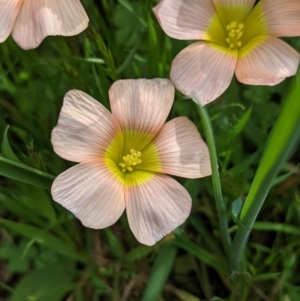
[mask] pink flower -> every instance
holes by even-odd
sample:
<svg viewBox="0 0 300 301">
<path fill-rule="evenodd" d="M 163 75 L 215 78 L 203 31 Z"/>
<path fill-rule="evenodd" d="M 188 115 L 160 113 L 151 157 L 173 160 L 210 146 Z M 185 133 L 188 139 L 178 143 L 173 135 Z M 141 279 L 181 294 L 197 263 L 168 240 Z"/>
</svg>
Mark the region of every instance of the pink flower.
<svg viewBox="0 0 300 301">
<path fill-rule="evenodd" d="M 174 99 L 174 88 L 167 79 L 142 80 L 121 80 L 114 83 L 109 92 L 112 113 L 91 97 L 81 91 L 73 90 L 66 94 L 58 123 L 52 133 L 52 142 L 55 152 L 64 159 L 81 163 L 60 174 L 55 180 L 51 188 L 53 199 L 75 214 L 85 226 L 98 229 L 107 227 L 115 223 L 126 209 L 129 225 L 137 239 L 143 244 L 152 245 L 185 221 L 191 211 L 191 199 L 187 191 L 180 184 L 164 173 L 190 178 L 204 177 L 211 174 L 209 155 L 207 147 L 201 138 L 194 124 L 185 117 L 179 117 L 165 123 Z"/>
<path fill-rule="evenodd" d="M 30 49 L 38 47 L 38 46 L 46 36 L 53 35 L 73 36 L 79 33 L 86 29 L 89 21 L 84 9 L 79 0 L 0 0 L 0 42 L 5 41 L 11 32 L 13 38 L 19 46 L 25 49 Z"/>
<path fill-rule="evenodd" d="M 253 85 L 275 85 L 296 73 L 300 56 L 294 49 L 276 37 L 285 36 L 300 36 L 300 0 L 262 0 L 253 8 L 255 0 L 162 0 L 154 9 L 157 18 L 164 31 L 171 37 L 182 40 L 202 40 L 187 47 L 176 56 L 172 63 L 170 78 L 176 88 L 185 94 L 196 98 L 203 105 L 212 101 L 222 94 L 228 87 L 234 74 L 241 83 Z"/>
</svg>

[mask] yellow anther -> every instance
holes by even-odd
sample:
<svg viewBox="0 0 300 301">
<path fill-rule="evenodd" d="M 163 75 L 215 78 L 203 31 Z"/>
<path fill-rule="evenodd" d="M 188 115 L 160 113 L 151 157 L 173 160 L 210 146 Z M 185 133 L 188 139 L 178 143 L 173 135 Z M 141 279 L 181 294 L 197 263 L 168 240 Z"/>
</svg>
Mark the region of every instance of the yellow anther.
<svg viewBox="0 0 300 301">
<path fill-rule="evenodd" d="M 233 38 L 234 36 L 235 38 L 235 32 L 236 31 L 232 30 L 229 32 L 229 37 Z"/>
<path fill-rule="evenodd" d="M 134 149 L 130 149 L 130 154 L 127 155 L 122 157 L 123 161 L 124 161 L 123 163 L 119 163 L 119 166 L 122 167 L 121 171 L 125 173 L 126 171 L 132 172 L 133 170 L 134 169 L 130 166 L 136 166 L 136 165 L 141 163 L 143 161 L 139 158 L 141 157 L 141 152 Z"/>
<path fill-rule="evenodd" d="M 243 23 L 238 23 L 235 21 L 233 21 L 226 26 L 226 30 L 228 31 L 228 35 L 225 41 L 228 45 L 229 48 L 234 50 L 242 46 L 242 42 L 240 40 L 241 36 L 242 38 L 244 25 Z"/>
</svg>

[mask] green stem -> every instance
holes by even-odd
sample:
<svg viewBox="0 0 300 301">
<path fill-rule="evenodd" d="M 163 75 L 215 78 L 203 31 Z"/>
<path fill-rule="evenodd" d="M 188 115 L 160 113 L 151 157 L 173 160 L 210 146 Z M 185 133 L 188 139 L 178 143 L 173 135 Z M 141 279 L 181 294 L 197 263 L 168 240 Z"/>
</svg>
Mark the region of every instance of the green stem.
<svg viewBox="0 0 300 301">
<path fill-rule="evenodd" d="M 278 118 L 269 137 L 261 160 L 253 181 L 248 195 L 240 215 L 240 220 L 244 227 L 239 227 L 233 241 L 231 252 L 231 268 L 235 271 L 239 269 L 241 258 L 250 233 L 257 216 L 264 202 L 276 176 L 284 163 L 291 155 L 300 139 L 300 105 L 299 101 L 300 89 L 300 72 L 297 79 L 295 78 L 288 95 L 283 104 Z"/>
<path fill-rule="evenodd" d="M 204 128 L 206 142 L 208 146 L 210 155 L 212 172 L 212 179 L 216 205 L 218 217 L 219 219 L 220 231 L 222 239 L 224 250 L 228 260 L 230 255 L 231 238 L 229 234 L 228 225 L 225 206 L 222 195 L 221 185 L 219 176 L 217 155 L 215 145 L 213 131 L 209 116 L 207 112 L 206 108 L 200 105 L 196 105 Z"/>
</svg>

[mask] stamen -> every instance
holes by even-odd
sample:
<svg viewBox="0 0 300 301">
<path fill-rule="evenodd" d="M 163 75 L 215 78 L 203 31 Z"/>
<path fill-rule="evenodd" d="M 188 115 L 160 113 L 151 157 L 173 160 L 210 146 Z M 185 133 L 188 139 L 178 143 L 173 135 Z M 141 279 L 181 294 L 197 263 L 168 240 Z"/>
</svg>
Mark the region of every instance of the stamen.
<svg viewBox="0 0 300 301">
<path fill-rule="evenodd" d="M 233 22 L 232 22 L 226 26 L 226 30 L 228 31 L 228 35 L 225 41 L 230 49 L 234 50 L 238 48 L 242 47 L 242 43 L 240 40 L 240 39 L 243 35 L 243 31 L 244 25 L 243 23 L 239 23 L 239 24 L 235 21 Z"/>
<path fill-rule="evenodd" d="M 133 169 L 131 166 L 135 166 L 138 164 L 142 163 L 142 160 L 140 159 L 141 155 L 141 152 L 134 149 L 130 149 L 130 154 L 126 154 L 128 155 L 122 157 L 123 161 L 124 161 L 123 163 L 119 163 L 119 166 L 123 169 L 121 169 L 124 173 L 128 171 L 132 173 Z"/>
</svg>

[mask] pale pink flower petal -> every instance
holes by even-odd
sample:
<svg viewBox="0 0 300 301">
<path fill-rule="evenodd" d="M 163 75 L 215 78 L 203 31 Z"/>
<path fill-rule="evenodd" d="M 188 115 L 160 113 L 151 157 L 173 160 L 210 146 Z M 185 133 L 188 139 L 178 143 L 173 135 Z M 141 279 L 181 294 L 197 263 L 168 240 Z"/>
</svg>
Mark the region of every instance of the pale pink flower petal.
<svg viewBox="0 0 300 301">
<path fill-rule="evenodd" d="M 230 83 L 233 76 L 237 58 L 237 52 L 229 50 L 220 46 L 215 47 L 208 43 L 204 42 L 197 42 L 182 50 L 175 58 L 172 63 L 171 72 L 170 77 L 176 88 L 184 94 L 189 96 L 198 102 L 204 105 L 214 100 L 226 90 Z"/>
<path fill-rule="evenodd" d="M 272 35 L 281 37 L 286 36 L 300 36 L 300 0 L 262 0 L 260 4 L 262 7 L 263 18 L 265 19 L 267 23 L 268 33 Z"/>
<path fill-rule="evenodd" d="M 115 223 L 122 214 L 125 208 L 124 193 L 124 183 L 120 182 L 108 169 L 104 164 L 98 161 L 79 164 L 69 169 L 58 176 L 55 180 L 52 186 L 51 191 L 54 200 L 69 210 L 87 227 L 98 229 L 107 227 Z"/>
<path fill-rule="evenodd" d="M 0 0 L 0 43 L 6 40 L 7 38 L 10 34 L 14 25 L 15 20 L 18 14 L 20 8 L 23 2 L 23 0 Z"/>
<path fill-rule="evenodd" d="M 211 19 L 216 13 L 213 4 L 211 0 L 175 0 L 162 0 L 153 10 L 162 28 L 169 36 L 174 38 L 183 40 L 200 39 L 206 39 L 206 31 L 208 26 Z"/>
<path fill-rule="evenodd" d="M 91 97 L 83 92 L 76 90 L 70 90 L 65 96 L 63 106 L 59 118 L 57 126 L 53 130 L 51 140 L 55 152 L 61 157 L 70 161 L 79 162 L 86 161 L 95 158 L 99 158 L 104 152 L 115 135 L 119 130 L 117 122 L 110 112 L 101 104 Z"/>
<path fill-rule="evenodd" d="M 132 186 L 125 189 L 126 209 L 129 224 L 131 229 L 138 241 L 146 245 L 153 245 L 164 236 L 172 231 L 186 220 L 191 210 L 191 198 L 187 191 L 177 182 L 173 179 L 163 174 L 155 174 L 152 179 L 144 183 L 136 183 L 135 180 L 137 178 L 132 176 Z"/>
<path fill-rule="evenodd" d="M 154 135 L 157 134 L 163 125 L 169 113 L 174 100 L 174 88 L 168 79 L 154 79 L 150 80 L 142 79 L 138 80 L 119 80 L 112 85 L 109 91 L 109 95 L 112 113 L 117 119 L 122 128 L 126 130 L 133 130 L 137 132 L 149 133 Z"/>
<path fill-rule="evenodd" d="M 78 34 L 88 27 L 88 21 L 89 21 L 84 9 L 79 0 L 25 0 L 16 21 L 12 34 L 13 38 L 19 46 L 25 49 L 30 49 L 38 46 L 46 36 L 53 35 L 57 35 L 70 36 Z"/>
<path fill-rule="evenodd" d="M 284 42 L 277 38 L 269 37 L 257 47 L 256 47 L 248 54 L 239 58 L 237 63 L 236 74 L 237 79 L 242 83 L 252 85 L 275 85 L 279 83 L 287 77 L 297 74 L 296 73 L 300 57 L 298 53 L 294 49 Z"/>
<path fill-rule="evenodd" d="M 165 124 L 160 132 L 153 142 L 158 150 L 161 167 L 160 167 L 163 173 L 189 178 L 198 178 L 211 175 L 210 159 L 208 149 L 205 143 L 202 139 L 195 125 L 186 117 L 180 117 L 173 119 Z M 146 150 L 142 153 L 146 155 Z M 153 169 L 152 171 L 161 171 Z"/>
</svg>

